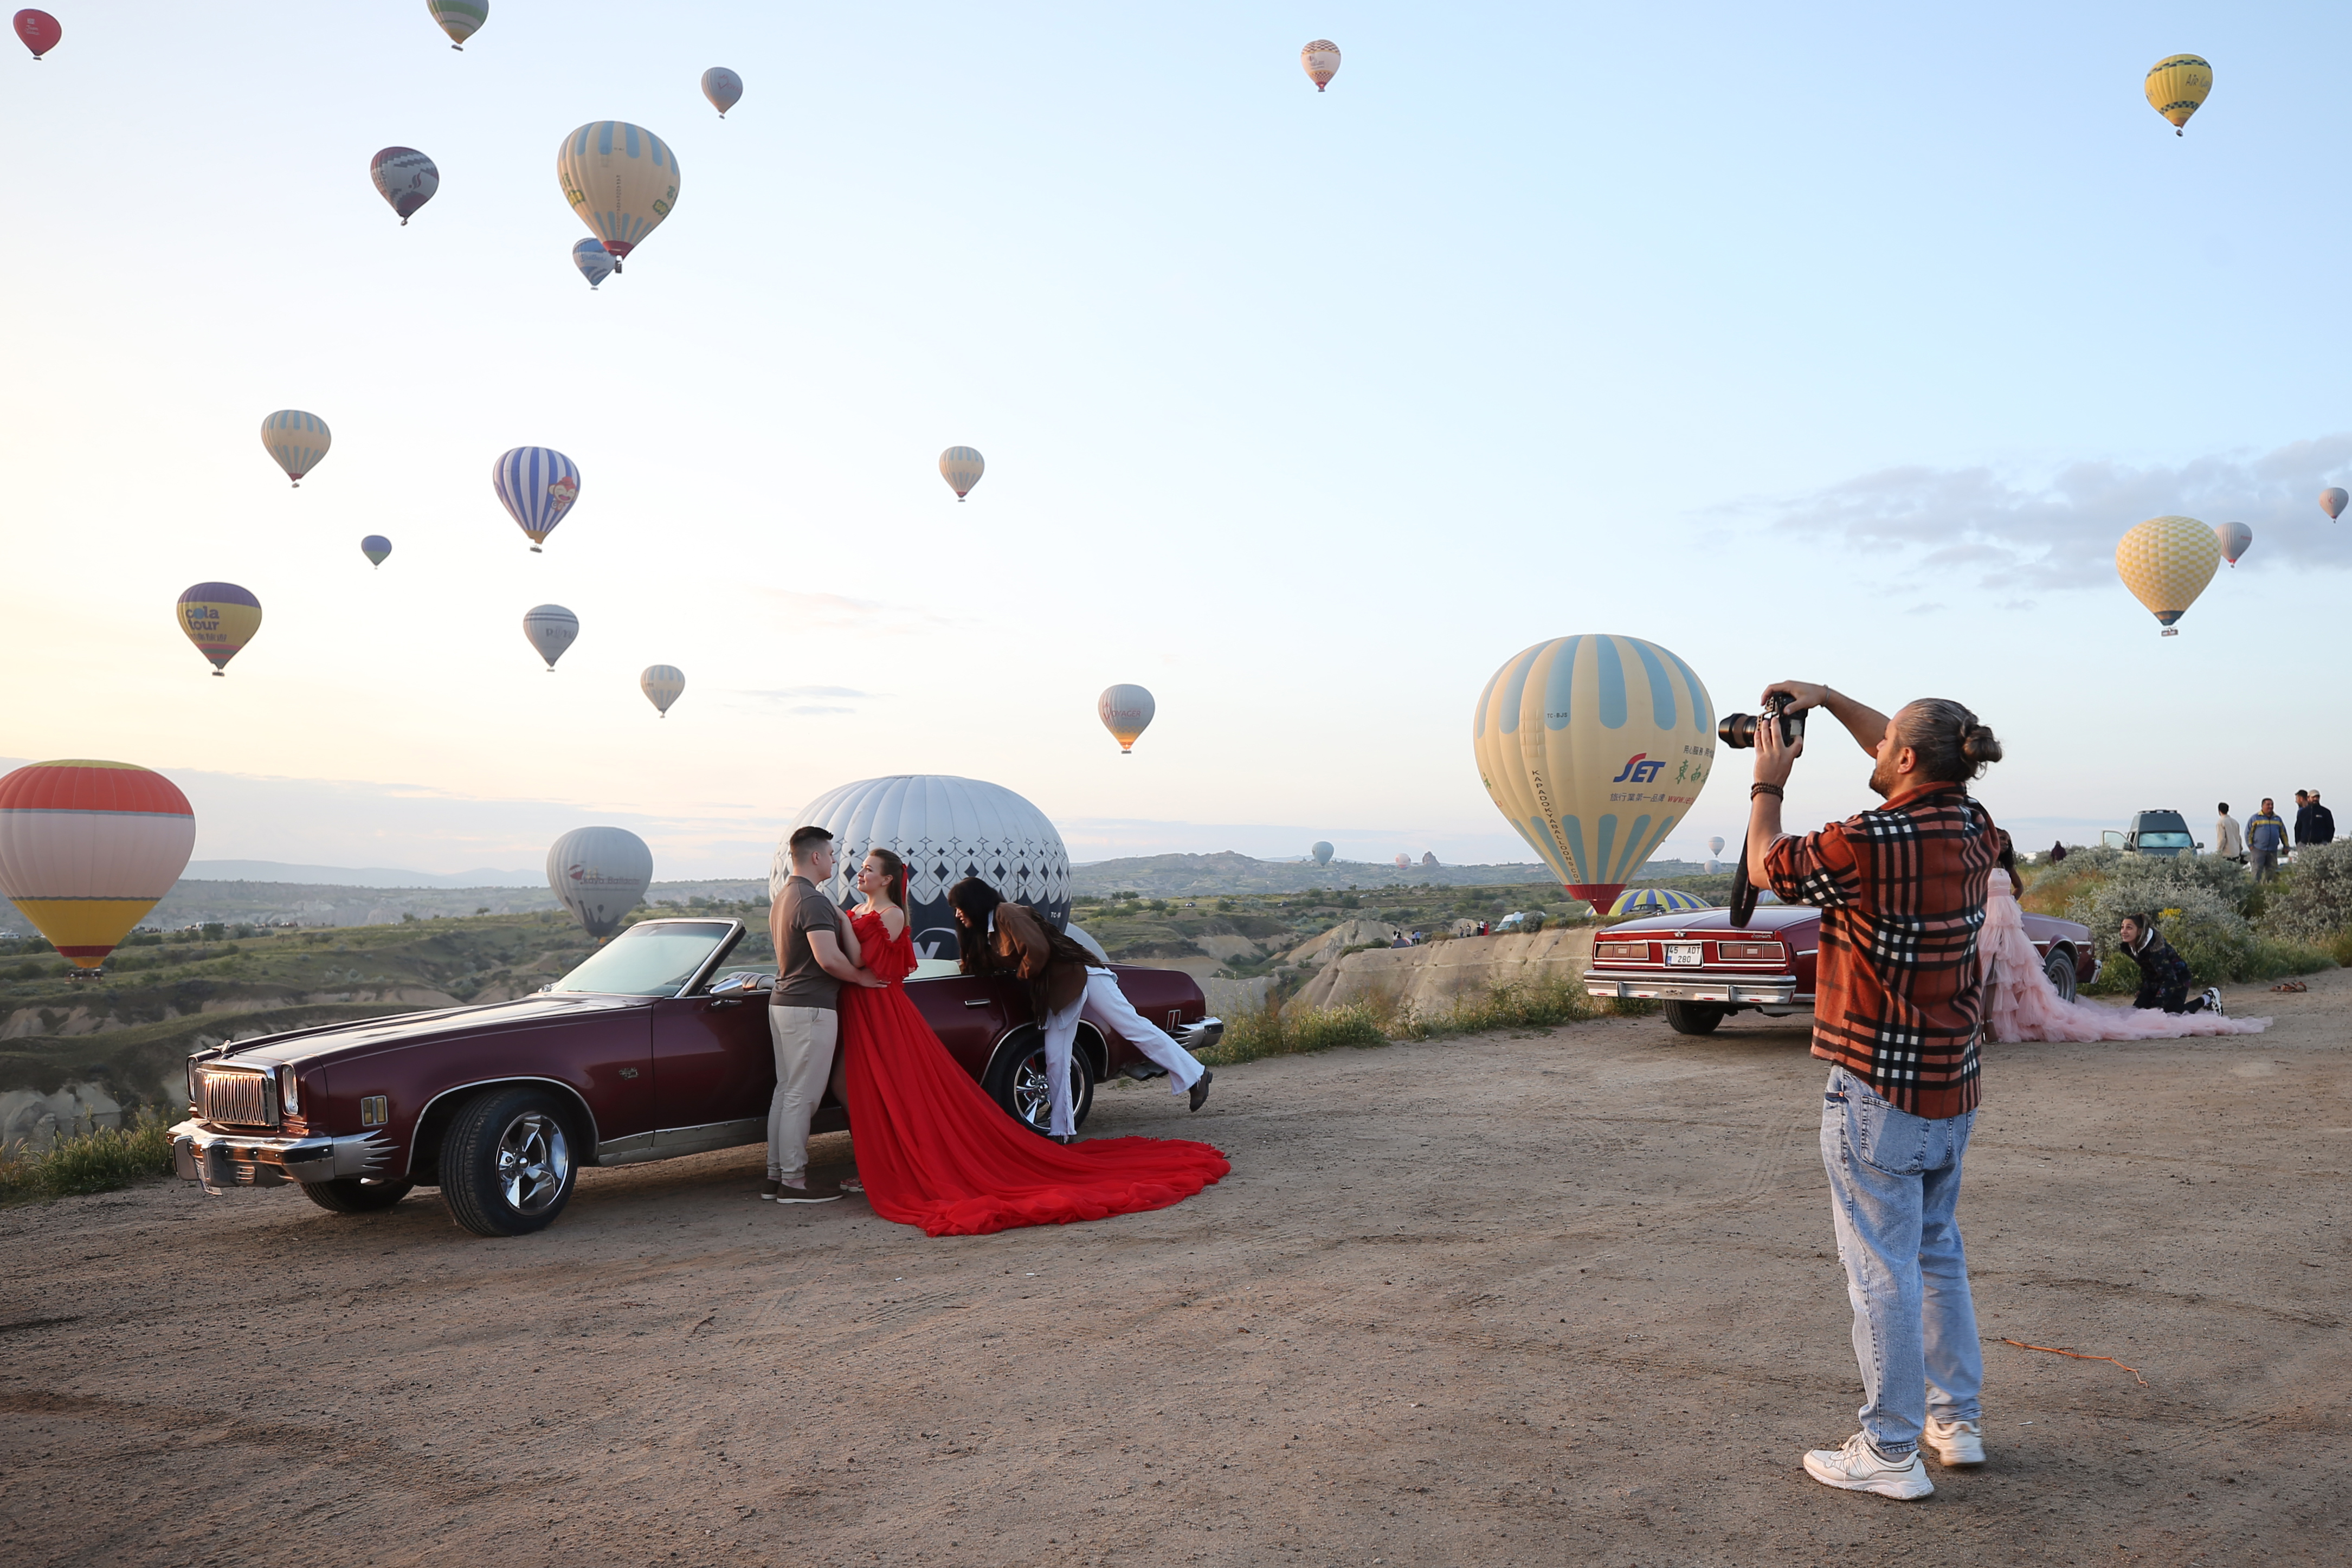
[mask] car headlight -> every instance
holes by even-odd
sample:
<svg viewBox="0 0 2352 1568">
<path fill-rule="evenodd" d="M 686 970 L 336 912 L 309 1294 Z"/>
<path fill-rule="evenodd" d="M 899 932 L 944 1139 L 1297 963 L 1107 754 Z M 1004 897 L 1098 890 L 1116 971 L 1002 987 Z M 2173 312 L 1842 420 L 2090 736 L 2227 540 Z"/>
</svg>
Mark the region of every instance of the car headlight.
<svg viewBox="0 0 2352 1568">
<path fill-rule="evenodd" d="M 284 1114 L 298 1115 L 301 1114 L 297 1069 L 292 1064 L 285 1064 L 278 1068 L 278 1072 L 281 1111 Z"/>
</svg>

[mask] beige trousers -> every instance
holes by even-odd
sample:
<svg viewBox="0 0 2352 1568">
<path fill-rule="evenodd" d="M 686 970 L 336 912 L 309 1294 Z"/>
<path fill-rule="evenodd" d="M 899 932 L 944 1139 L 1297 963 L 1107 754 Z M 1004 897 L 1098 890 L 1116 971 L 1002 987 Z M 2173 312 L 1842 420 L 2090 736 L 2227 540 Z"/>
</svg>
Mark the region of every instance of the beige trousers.
<svg viewBox="0 0 2352 1568">
<path fill-rule="evenodd" d="M 792 1186 L 804 1186 L 810 1124 L 830 1082 L 837 1079 L 838 1010 L 829 1009 L 770 1006 L 768 1011 L 775 1063 L 776 1083 L 772 1101 L 767 1128 L 768 1177 Z"/>
</svg>

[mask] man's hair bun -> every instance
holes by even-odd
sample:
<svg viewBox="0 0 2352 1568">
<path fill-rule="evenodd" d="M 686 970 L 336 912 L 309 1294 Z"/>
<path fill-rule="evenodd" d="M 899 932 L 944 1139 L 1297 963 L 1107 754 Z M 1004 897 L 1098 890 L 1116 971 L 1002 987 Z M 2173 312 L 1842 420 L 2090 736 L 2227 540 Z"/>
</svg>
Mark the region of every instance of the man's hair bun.
<svg viewBox="0 0 2352 1568">
<path fill-rule="evenodd" d="M 1980 777 L 1985 767 L 2002 759 L 2002 748 L 1990 729 L 1979 722 L 1973 712 L 1951 699 L 1920 699 L 1906 706 L 1898 717 L 1897 735 L 1901 743 L 1916 751 L 1922 780 L 1959 783 Z"/>
<path fill-rule="evenodd" d="M 1979 768 L 2002 759 L 2002 747 L 1990 727 L 1979 723 L 1973 723 L 1963 727 L 1960 750 L 1966 759 Z"/>
</svg>

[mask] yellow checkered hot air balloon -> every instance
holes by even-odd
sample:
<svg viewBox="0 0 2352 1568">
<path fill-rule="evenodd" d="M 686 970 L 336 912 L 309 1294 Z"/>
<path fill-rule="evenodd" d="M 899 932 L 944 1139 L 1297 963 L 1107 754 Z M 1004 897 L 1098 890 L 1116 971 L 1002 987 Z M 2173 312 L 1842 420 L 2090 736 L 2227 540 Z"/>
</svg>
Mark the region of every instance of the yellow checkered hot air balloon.
<svg viewBox="0 0 2352 1568">
<path fill-rule="evenodd" d="M 1498 809 L 1573 895 L 1605 910 L 1675 825 L 1684 820 L 1711 770 L 1717 745 L 1711 700 L 1696 675 L 1675 654 L 1655 644 L 1626 636 L 1578 635 L 1539 643 L 1513 657 L 1489 680 L 1477 703 L 1473 746 L 1482 779 Z"/>
<path fill-rule="evenodd" d="M 2163 58 L 2148 70 L 2144 88 L 2148 104 L 2176 127 L 2176 135 L 2181 135 L 2189 119 L 2205 100 L 2212 87 L 2212 68 L 2207 60 L 2192 54 L 2179 54 Z"/>
<path fill-rule="evenodd" d="M 2194 518 L 2168 514 L 2149 519 L 2130 529 L 2119 542 L 2116 556 L 2117 570 L 2126 587 L 2164 625 L 2163 636 L 2177 635 L 2174 624 L 2209 584 L 2220 566 L 2222 551 L 2214 528 Z"/>
</svg>

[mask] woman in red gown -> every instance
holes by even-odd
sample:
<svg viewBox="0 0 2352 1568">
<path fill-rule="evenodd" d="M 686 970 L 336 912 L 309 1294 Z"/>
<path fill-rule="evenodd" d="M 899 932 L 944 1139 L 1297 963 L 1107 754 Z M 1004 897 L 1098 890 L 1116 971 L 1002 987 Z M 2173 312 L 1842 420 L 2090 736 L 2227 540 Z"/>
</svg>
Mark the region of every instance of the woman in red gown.
<svg viewBox="0 0 2352 1568">
<path fill-rule="evenodd" d="M 867 855 L 855 883 L 866 901 L 852 913 L 853 960 L 889 984 L 884 988 L 844 987 L 840 1000 L 846 1096 L 858 1176 L 873 1209 L 887 1219 L 922 1227 L 931 1236 L 986 1234 L 1010 1228 L 1087 1220 L 1167 1207 L 1197 1193 L 1230 1171 L 1229 1162 L 1212 1145 L 1192 1141 L 1120 1136 L 1061 1146 L 1009 1117 L 954 1061 L 904 991 L 903 979 L 916 966 L 903 907 L 907 872 L 897 855 L 878 849 Z"/>
</svg>

